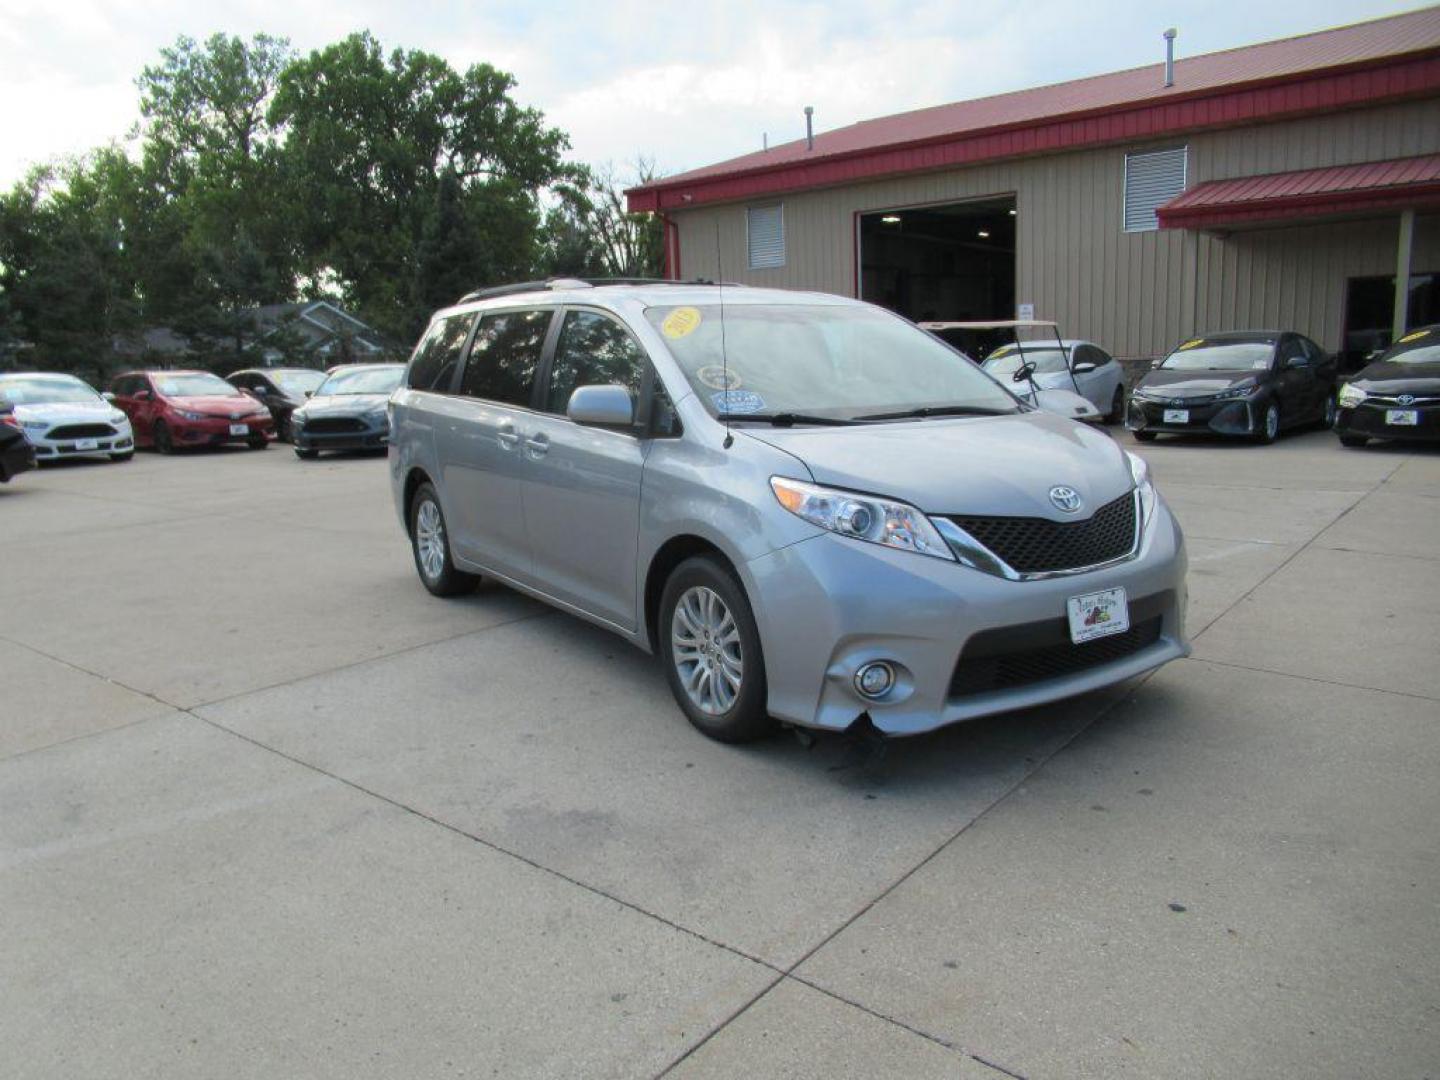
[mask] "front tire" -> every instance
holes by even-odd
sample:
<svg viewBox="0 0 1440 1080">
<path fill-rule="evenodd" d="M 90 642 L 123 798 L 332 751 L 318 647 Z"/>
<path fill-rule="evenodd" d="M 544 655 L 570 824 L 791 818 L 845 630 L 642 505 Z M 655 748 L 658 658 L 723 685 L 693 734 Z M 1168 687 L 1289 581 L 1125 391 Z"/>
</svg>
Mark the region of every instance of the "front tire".
<svg viewBox="0 0 1440 1080">
<path fill-rule="evenodd" d="M 268 446 L 268 440 L 263 436 L 248 439 L 248 447 L 252 450 L 265 450 Z"/>
<path fill-rule="evenodd" d="M 1108 424 L 1116 424 L 1122 421 L 1124 414 L 1125 399 L 1123 385 L 1117 385 L 1112 399 L 1110 411 L 1104 420 Z"/>
<path fill-rule="evenodd" d="M 1140 442 L 1150 442 L 1155 440 L 1156 436 L 1155 432 L 1144 430 L 1137 430 L 1132 433 L 1135 439 Z"/>
<path fill-rule="evenodd" d="M 1280 416 L 1279 409 L 1276 403 L 1271 400 L 1265 407 L 1260 426 L 1254 437 L 1255 441 L 1261 445 L 1268 445 L 1273 444 L 1278 436 L 1280 427 Z"/>
<path fill-rule="evenodd" d="M 114 453 L 110 455 L 111 462 L 120 463 L 130 461 L 134 455 L 133 450 L 128 452 Z"/>
<path fill-rule="evenodd" d="M 313 448 L 304 448 L 297 445 L 294 448 L 294 452 L 297 457 L 302 460 L 313 460 L 318 457 L 319 451 Z"/>
<path fill-rule="evenodd" d="M 1336 420 L 1337 409 L 1336 398 L 1332 395 L 1327 395 L 1322 411 L 1321 422 L 1321 427 L 1327 430 L 1333 428 Z"/>
<path fill-rule="evenodd" d="M 162 421 L 156 421 L 152 430 L 152 441 L 155 451 L 163 455 L 167 455 L 174 452 L 173 438 L 166 424 Z"/>
<path fill-rule="evenodd" d="M 1346 434 L 1338 436 L 1343 447 L 1354 448 L 1361 448 L 1367 445 L 1369 440 L 1367 436 L 1359 435 L 1351 435 Z"/>
<path fill-rule="evenodd" d="M 452 558 L 444 516 L 433 486 L 427 482 L 420 485 L 412 500 L 410 514 L 410 531 L 415 564 L 422 582 L 429 592 L 439 597 L 449 597 L 472 592 L 479 583 L 479 576 L 456 570 Z"/>
<path fill-rule="evenodd" d="M 681 563 L 670 575 L 661 598 L 657 634 L 666 676 L 678 704 L 692 724 L 708 737 L 724 743 L 748 742 L 769 735 L 777 726 L 766 710 L 767 692 L 764 660 L 752 609 L 741 585 L 729 568 L 711 556 L 696 556 Z"/>
</svg>

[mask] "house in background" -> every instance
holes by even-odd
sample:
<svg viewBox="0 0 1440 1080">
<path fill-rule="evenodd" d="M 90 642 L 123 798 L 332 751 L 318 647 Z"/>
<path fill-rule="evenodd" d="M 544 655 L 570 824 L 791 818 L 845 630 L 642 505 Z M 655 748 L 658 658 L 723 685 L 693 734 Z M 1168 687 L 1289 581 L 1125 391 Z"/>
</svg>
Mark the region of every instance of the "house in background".
<svg viewBox="0 0 1440 1080">
<path fill-rule="evenodd" d="M 251 365 L 325 368 L 340 363 L 379 361 L 402 351 L 372 327 L 330 302 L 324 300 L 264 305 L 244 312 L 238 328 L 240 340 L 250 357 L 239 356 L 235 338 L 197 334 L 188 336 L 170 327 L 150 327 L 138 334 L 115 338 L 114 356 L 125 365 L 173 367 L 196 366 L 225 370 Z"/>
</svg>

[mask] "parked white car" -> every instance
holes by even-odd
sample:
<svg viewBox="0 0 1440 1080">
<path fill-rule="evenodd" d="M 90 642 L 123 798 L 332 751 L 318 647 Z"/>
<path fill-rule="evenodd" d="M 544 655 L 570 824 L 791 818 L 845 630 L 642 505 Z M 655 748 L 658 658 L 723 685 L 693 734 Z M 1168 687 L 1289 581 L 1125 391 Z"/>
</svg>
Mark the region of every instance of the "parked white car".
<svg viewBox="0 0 1440 1080">
<path fill-rule="evenodd" d="M 1121 365 L 1100 347 L 1088 341 L 1072 339 L 1049 340 L 1042 339 L 1003 345 L 990 354 L 982 364 L 984 370 L 1002 380 L 1013 377 L 1023 363 L 1034 364 L 1033 382 L 1040 391 L 1058 389 L 1076 392 L 1091 402 L 1108 423 L 1118 423 L 1123 417 L 1125 400 Z"/>
<path fill-rule="evenodd" d="M 12 404 L 14 417 L 35 449 L 37 461 L 76 457 L 108 457 L 115 461 L 128 461 L 134 454 L 133 432 L 128 417 L 86 383 L 71 375 L 43 373 L 13 373 L 0 375 L 0 400 Z"/>
</svg>

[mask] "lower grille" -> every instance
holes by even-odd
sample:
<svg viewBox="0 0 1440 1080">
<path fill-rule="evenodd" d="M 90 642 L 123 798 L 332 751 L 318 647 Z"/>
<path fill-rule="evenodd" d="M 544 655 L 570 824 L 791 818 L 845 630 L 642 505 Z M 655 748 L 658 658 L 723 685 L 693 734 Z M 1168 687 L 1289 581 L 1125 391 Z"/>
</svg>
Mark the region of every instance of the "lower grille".
<svg viewBox="0 0 1440 1080">
<path fill-rule="evenodd" d="M 950 696 L 954 698 L 1028 685 L 1076 673 L 1124 659 L 1159 641 L 1164 617 L 1156 615 L 1131 625 L 1127 631 L 1078 644 L 1066 642 L 1009 652 L 986 655 L 972 655 L 986 652 L 985 634 L 976 635 L 957 663 L 950 686 Z"/>
<path fill-rule="evenodd" d="M 53 439 L 70 440 L 92 438 L 106 438 L 113 437 L 116 433 L 115 429 L 107 424 L 94 423 L 92 424 L 74 424 L 58 426 L 45 433 L 46 438 Z"/>
<path fill-rule="evenodd" d="M 1136 543 L 1136 510 L 1134 493 L 1128 493 L 1100 507 L 1088 520 L 1061 523 L 1042 518 L 949 516 L 949 520 L 964 530 L 1014 570 L 1022 574 L 1072 570 L 1104 563 L 1127 555 Z"/>
<path fill-rule="evenodd" d="M 331 418 L 317 418 L 304 423 L 302 430 L 309 434 L 332 434 L 361 432 L 366 430 L 366 425 L 359 419 L 347 417 L 333 417 Z"/>
</svg>

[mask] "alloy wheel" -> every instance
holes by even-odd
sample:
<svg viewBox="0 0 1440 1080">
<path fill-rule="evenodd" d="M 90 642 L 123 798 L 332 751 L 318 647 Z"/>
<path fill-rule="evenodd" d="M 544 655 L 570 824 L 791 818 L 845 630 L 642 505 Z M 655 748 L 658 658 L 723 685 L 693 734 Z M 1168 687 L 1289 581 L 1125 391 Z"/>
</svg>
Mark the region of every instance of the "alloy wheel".
<svg viewBox="0 0 1440 1080">
<path fill-rule="evenodd" d="M 734 706 L 744 680 L 744 660 L 739 628 L 732 614 L 718 593 L 702 584 L 686 589 L 675 606 L 670 629 L 673 661 L 682 686 L 693 705 L 707 715 L 718 716 L 727 712 Z"/>
<path fill-rule="evenodd" d="M 446 544 L 444 524 L 438 506 L 428 499 L 421 503 L 417 513 L 415 541 L 422 571 L 428 580 L 435 581 L 443 574 L 445 562 Z"/>
</svg>

